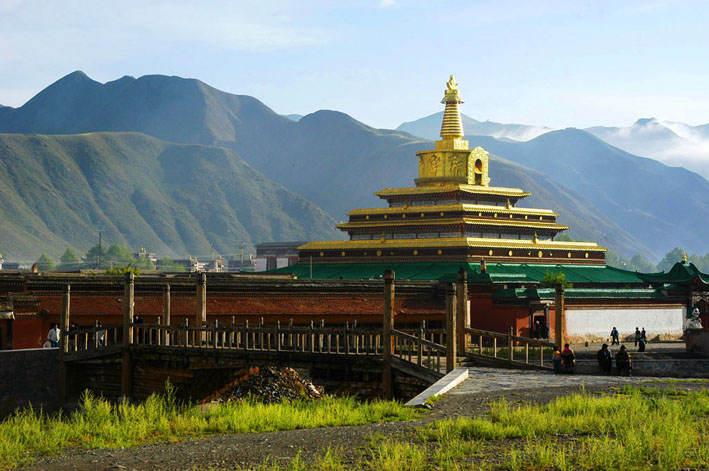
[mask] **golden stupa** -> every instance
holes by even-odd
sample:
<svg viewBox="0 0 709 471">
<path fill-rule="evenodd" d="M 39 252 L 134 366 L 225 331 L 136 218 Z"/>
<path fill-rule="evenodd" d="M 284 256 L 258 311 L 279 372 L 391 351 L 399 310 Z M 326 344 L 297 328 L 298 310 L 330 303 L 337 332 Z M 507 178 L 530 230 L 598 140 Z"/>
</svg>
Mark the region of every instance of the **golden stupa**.
<svg viewBox="0 0 709 471">
<path fill-rule="evenodd" d="M 513 263 L 543 263 L 604 264 L 606 249 L 594 243 L 555 241 L 555 235 L 569 228 L 556 222 L 557 215 L 553 210 L 516 207 L 517 202 L 531 194 L 520 189 L 489 186 L 489 154 L 481 146 L 469 150 L 469 142 L 463 139 L 464 133 L 458 105 L 463 103 L 455 79 L 451 74 L 442 101 L 445 107 L 439 142 L 435 142 L 435 150 L 417 152 L 419 173 L 415 187 L 384 189 L 374 194 L 387 201 L 388 208 L 356 209 L 348 213 L 349 221 L 336 227 L 349 233 L 350 241 L 309 242 L 298 249 L 301 262 L 324 263 L 421 262 L 450 261 L 470 262 L 483 260 Z"/>
</svg>

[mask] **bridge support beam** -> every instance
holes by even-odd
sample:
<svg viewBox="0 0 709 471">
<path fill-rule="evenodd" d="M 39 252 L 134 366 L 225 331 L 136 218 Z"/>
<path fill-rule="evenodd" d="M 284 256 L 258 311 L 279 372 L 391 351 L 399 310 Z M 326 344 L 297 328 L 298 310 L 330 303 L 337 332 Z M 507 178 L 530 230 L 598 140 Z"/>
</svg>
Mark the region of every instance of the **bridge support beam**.
<svg viewBox="0 0 709 471">
<path fill-rule="evenodd" d="M 122 395 L 124 399 L 131 397 L 132 393 L 132 368 L 130 354 L 130 346 L 133 342 L 134 301 L 134 274 L 130 272 L 126 274 L 124 290 L 123 342 L 122 363 L 122 374 L 121 387 Z"/>
<path fill-rule="evenodd" d="M 462 269 L 458 273 L 458 277 L 456 293 L 457 313 L 457 333 L 458 343 L 457 347 L 459 352 L 468 352 L 468 336 L 466 333 L 465 329 L 470 327 L 470 321 L 467 284 L 467 272 Z"/>
<path fill-rule="evenodd" d="M 59 351 L 58 380 L 58 400 L 61 407 L 66 401 L 66 366 L 64 356 L 69 351 L 68 340 L 68 333 L 70 322 L 70 285 L 67 284 L 64 288 L 62 296 L 61 312 L 60 317 L 60 340 Z"/>
<path fill-rule="evenodd" d="M 563 349 L 564 339 L 565 310 L 564 287 L 562 284 L 556 285 L 555 308 L 555 342 L 559 349 Z"/>
<path fill-rule="evenodd" d="M 207 319 L 206 306 L 206 273 L 201 273 L 197 286 L 197 312 L 195 322 L 195 327 L 203 327 L 206 323 Z M 200 344 L 204 343 L 206 338 L 205 336 L 205 332 L 201 332 L 198 334 Z"/>
<path fill-rule="evenodd" d="M 450 372 L 456 367 L 457 349 L 458 338 L 456 332 L 457 323 L 456 316 L 457 299 L 456 298 L 456 284 L 451 283 L 446 289 L 446 373 Z"/>
<path fill-rule="evenodd" d="M 391 269 L 384 272 L 384 302 L 383 325 L 382 335 L 383 349 L 383 362 L 382 383 L 384 394 L 386 399 L 393 399 L 394 393 L 392 370 L 392 357 L 394 349 L 394 338 L 392 333 L 394 326 L 395 288 L 394 282 L 395 274 Z"/>
</svg>

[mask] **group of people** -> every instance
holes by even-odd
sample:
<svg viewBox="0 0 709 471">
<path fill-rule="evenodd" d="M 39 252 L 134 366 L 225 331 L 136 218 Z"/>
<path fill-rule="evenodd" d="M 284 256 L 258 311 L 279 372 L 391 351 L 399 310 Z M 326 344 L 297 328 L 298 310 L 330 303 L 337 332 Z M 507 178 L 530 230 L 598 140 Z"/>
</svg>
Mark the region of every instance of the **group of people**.
<svg viewBox="0 0 709 471">
<path fill-rule="evenodd" d="M 568 342 L 561 351 L 555 345 L 554 350 L 553 364 L 555 373 L 575 373 L 576 357 Z M 621 345 L 619 350 L 615 357 L 616 366 L 618 374 L 622 376 L 631 376 L 632 366 L 631 358 L 625 346 Z M 604 343 L 597 354 L 598 363 L 602 371 L 608 375 L 612 373 L 613 359 L 613 353 L 609 350 L 608 345 Z"/>
<path fill-rule="evenodd" d="M 570 346 L 567 342 L 561 352 L 557 346 L 554 346 L 553 360 L 554 372 L 557 373 L 574 373 L 576 357 Z"/>
<path fill-rule="evenodd" d="M 617 371 L 620 376 L 631 376 L 632 366 L 631 358 L 625 346 L 626 345 L 621 345 L 619 350 L 615 357 Z M 608 344 L 604 343 L 598 352 L 597 355 L 598 364 L 605 375 L 610 375 L 612 371 L 613 358 L 613 354 L 608 347 Z"/>
<path fill-rule="evenodd" d="M 634 344 L 638 349 L 639 352 L 644 352 L 647 344 L 647 334 L 644 326 L 641 331 L 637 326 L 634 334 Z M 610 333 L 611 345 L 620 345 L 619 339 L 620 333 L 614 325 Z"/>
</svg>

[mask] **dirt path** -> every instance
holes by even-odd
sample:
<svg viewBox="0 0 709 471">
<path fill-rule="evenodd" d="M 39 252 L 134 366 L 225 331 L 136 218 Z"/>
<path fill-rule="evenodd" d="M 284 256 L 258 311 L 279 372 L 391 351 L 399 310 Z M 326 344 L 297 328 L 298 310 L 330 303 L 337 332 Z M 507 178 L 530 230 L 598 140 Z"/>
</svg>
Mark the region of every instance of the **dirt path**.
<svg viewBox="0 0 709 471">
<path fill-rule="evenodd" d="M 69 450 L 60 458 L 44 458 L 33 465 L 22 469 L 35 471 L 44 470 L 62 471 L 153 470 L 159 471 L 186 470 L 204 470 L 217 471 L 234 470 L 237 466 L 253 467 L 268 459 L 276 458 L 284 463 L 295 456 L 300 450 L 304 458 L 313 457 L 326 451 L 328 447 L 343 450 L 347 462 L 354 463 L 361 447 L 367 444 L 368 437 L 375 433 L 388 436 L 403 434 L 427 423 L 445 418 L 463 416 L 476 416 L 487 412 L 490 403 L 503 398 L 512 403 L 528 402 L 545 403 L 557 397 L 582 391 L 582 385 L 568 385 L 561 387 L 503 390 L 465 394 L 450 394 L 436 404 L 434 409 L 416 421 L 327 428 L 251 434 L 219 436 L 170 444 L 160 443 L 122 450 Z M 682 383 L 678 384 L 652 383 L 652 387 L 667 388 L 700 389 L 708 385 L 700 383 Z M 612 392 L 613 383 L 585 386 L 586 393 Z"/>
</svg>

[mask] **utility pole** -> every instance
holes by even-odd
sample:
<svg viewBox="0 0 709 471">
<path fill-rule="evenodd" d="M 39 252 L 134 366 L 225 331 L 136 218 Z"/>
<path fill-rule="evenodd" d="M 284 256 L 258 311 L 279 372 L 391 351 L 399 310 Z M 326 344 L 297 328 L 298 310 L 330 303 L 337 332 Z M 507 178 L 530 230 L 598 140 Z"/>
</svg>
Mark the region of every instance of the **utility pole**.
<svg viewBox="0 0 709 471">
<path fill-rule="evenodd" d="M 240 254 L 240 263 L 239 272 L 243 271 L 244 255 L 244 249 L 245 245 L 243 241 L 242 240 L 239 244 Z"/>
<path fill-rule="evenodd" d="M 102 231 L 103 230 L 99 229 L 99 234 L 98 253 L 98 263 L 96 269 L 100 269 L 101 258 L 102 242 Z"/>
</svg>

